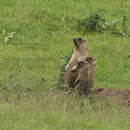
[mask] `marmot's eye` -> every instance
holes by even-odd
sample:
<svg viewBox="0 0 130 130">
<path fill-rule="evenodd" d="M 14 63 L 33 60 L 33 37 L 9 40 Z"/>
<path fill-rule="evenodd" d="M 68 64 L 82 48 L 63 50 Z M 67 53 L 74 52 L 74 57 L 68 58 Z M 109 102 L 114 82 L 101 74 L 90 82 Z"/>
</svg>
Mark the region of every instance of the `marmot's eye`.
<svg viewBox="0 0 130 130">
<path fill-rule="evenodd" d="M 92 60 L 92 57 L 90 57 L 89 60 Z"/>
</svg>

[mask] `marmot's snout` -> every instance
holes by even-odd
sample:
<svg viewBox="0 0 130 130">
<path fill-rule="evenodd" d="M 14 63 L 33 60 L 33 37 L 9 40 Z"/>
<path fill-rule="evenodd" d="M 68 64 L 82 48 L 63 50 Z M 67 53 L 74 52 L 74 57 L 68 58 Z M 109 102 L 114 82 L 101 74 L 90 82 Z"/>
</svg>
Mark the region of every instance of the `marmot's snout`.
<svg viewBox="0 0 130 130">
<path fill-rule="evenodd" d="M 77 45 L 77 44 L 82 42 L 82 38 L 74 38 L 73 40 L 75 45 Z"/>
</svg>

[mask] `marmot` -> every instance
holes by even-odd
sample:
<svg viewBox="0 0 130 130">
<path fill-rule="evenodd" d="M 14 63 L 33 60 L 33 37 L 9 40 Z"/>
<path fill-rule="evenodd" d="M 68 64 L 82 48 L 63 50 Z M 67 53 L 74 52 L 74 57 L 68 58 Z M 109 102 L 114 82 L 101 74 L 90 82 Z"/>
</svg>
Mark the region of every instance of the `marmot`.
<svg viewBox="0 0 130 130">
<path fill-rule="evenodd" d="M 78 92 L 78 95 L 86 95 L 86 96 L 91 92 L 93 91 L 94 87 L 94 77 L 96 70 L 96 59 L 92 57 L 85 57 L 83 58 L 81 59 L 83 60 L 78 60 L 76 67 L 75 68 L 74 66 L 75 70 L 78 74 L 74 83 L 74 87 L 77 88 Z"/>
<path fill-rule="evenodd" d="M 82 38 L 75 38 L 73 39 L 74 45 L 74 51 L 71 58 L 70 59 L 69 63 L 67 64 L 64 76 L 65 76 L 65 83 L 68 88 L 72 88 L 74 87 L 74 83 L 77 76 L 77 73 L 76 72 L 72 72 L 74 68 L 74 66 L 75 66 L 77 62 L 79 57 L 84 57 L 82 56 L 87 57 L 89 56 L 89 51 L 88 44 L 87 40 L 86 40 Z"/>
</svg>

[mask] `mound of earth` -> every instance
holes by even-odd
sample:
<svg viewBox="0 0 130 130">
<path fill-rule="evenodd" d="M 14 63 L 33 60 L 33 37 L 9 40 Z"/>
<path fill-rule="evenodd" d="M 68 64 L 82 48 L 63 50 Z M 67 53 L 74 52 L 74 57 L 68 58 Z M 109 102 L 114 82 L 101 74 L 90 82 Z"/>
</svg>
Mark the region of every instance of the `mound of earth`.
<svg viewBox="0 0 130 130">
<path fill-rule="evenodd" d="M 122 90 L 111 88 L 95 88 L 92 93 L 93 94 L 94 94 L 100 98 L 101 99 L 111 99 L 116 98 L 117 99 L 122 103 L 128 105 L 130 105 L 130 90 Z"/>
</svg>

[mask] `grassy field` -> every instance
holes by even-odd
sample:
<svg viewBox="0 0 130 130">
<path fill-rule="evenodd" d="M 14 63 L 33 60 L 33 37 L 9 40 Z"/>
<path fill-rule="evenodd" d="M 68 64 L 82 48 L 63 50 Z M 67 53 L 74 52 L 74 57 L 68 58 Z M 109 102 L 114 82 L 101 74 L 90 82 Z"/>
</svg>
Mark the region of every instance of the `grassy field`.
<svg viewBox="0 0 130 130">
<path fill-rule="evenodd" d="M 95 80 L 95 87 L 107 87 L 123 89 L 130 89 L 130 37 L 129 33 L 130 27 L 130 0 L 63 0 L 65 1 L 57 0 L 0 0 L 0 130 L 130 130 L 130 108 L 109 102 L 104 102 L 79 98 L 72 95 L 68 96 L 65 92 L 58 91 L 54 86 L 57 82 L 61 65 L 65 63 L 65 59 L 63 57 L 68 56 L 73 51 L 73 44 L 72 39 L 80 36 L 88 39 L 90 51 L 91 55 L 97 58 L 97 70 Z M 102 16 L 111 23 L 115 20 L 117 20 L 121 23 L 124 15 L 128 19 L 127 22 L 128 34 L 124 36 L 115 35 L 108 31 L 101 33 L 93 31 L 84 34 L 78 31 L 77 26 L 78 21 L 83 19 L 92 14 L 94 12 L 101 12 L 105 15 Z M 123 30 L 121 24 L 119 27 Z"/>
</svg>

